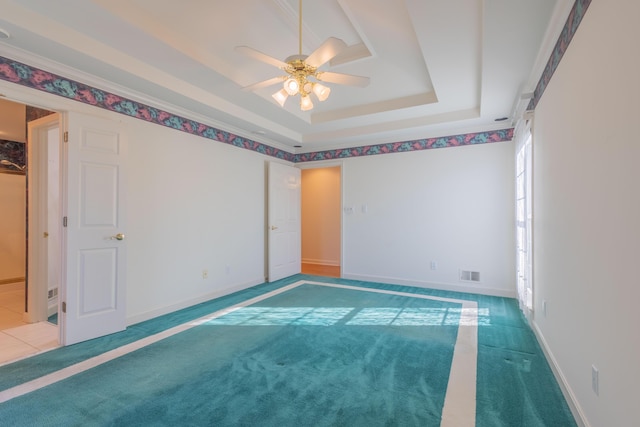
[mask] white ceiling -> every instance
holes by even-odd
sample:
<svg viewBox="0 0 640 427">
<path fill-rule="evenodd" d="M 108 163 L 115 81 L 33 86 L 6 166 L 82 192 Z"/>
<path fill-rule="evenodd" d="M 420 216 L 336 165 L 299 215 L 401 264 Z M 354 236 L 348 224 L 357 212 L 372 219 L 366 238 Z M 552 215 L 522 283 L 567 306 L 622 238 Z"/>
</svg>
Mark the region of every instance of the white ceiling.
<svg viewBox="0 0 640 427">
<path fill-rule="evenodd" d="M 277 68 L 235 52 L 235 46 L 246 45 L 280 60 L 299 52 L 298 0 L 0 0 L 0 28 L 10 34 L 9 39 L 0 39 L 0 55 L 20 60 L 17 56 L 56 61 L 46 69 L 95 86 L 291 152 L 304 152 L 507 128 L 514 125 L 537 82 L 574 1 L 563 0 L 303 0 L 303 54 L 309 54 L 330 36 L 340 38 L 350 47 L 321 70 L 371 77 L 369 86 L 364 88 L 330 84 L 332 92 L 327 102 L 314 101 L 315 109 L 302 113 L 295 98 L 290 98 L 282 109 L 270 96 L 280 88 L 274 85 L 251 93 L 241 87 L 284 74 Z"/>
</svg>

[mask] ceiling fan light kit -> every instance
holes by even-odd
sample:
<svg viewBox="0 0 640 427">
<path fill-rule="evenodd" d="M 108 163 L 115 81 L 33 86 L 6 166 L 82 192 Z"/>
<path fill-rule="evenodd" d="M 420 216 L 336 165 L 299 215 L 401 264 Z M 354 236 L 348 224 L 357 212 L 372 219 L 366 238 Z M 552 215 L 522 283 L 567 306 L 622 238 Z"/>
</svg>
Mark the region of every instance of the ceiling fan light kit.
<svg viewBox="0 0 640 427">
<path fill-rule="evenodd" d="M 310 77 L 317 79 L 317 69 L 305 63 L 306 56 L 296 55 L 286 59 L 288 65 L 284 70 L 290 75 L 284 82 L 282 89 L 271 96 L 283 107 L 289 95 L 290 96 L 300 95 L 300 107 L 302 111 L 307 111 L 313 109 L 313 103 L 310 97 L 312 92 L 321 102 L 327 99 L 331 91 L 329 87 L 323 85 L 318 82 L 310 81 Z"/>
<path fill-rule="evenodd" d="M 302 0 L 299 0 L 299 54 L 287 57 L 284 62 L 246 46 L 236 46 L 236 51 L 275 66 L 287 73 L 287 75 L 273 78 L 245 87 L 244 90 L 255 90 L 275 84 L 283 82 L 283 88 L 272 94 L 272 98 L 283 108 L 289 96 L 300 95 L 300 107 L 303 112 L 313 109 L 313 104 L 310 94 L 314 94 L 320 102 L 327 100 L 332 90 L 319 82 L 326 82 L 363 87 L 369 85 L 369 78 L 338 73 L 317 71 L 320 67 L 332 59 L 348 46 L 342 40 L 332 37 L 327 40 L 311 54 L 307 56 L 302 54 Z"/>
</svg>

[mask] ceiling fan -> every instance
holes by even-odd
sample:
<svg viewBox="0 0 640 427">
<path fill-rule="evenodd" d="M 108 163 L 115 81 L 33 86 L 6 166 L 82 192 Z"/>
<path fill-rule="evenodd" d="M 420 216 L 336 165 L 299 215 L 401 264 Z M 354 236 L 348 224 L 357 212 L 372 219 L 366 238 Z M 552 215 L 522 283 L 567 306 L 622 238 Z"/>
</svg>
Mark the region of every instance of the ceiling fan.
<svg viewBox="0 0 640 427">
<path fill-rule="evenodd" d="M 319 71 L 320 67 L 332 59 L 348 46 L 341 39 L 330 37 L 308 56 L 302 54 L 302 0 L 299 0 L 299 53 L 288 57 L 282 61 L 247 46 L 236 46 L 235 51 L 274 66 L 284 71 L 286 75 L 279 76 L 244 87 L 243 90 L 256 90 L 283 82 L 283 88 L 271 95 L 283 108 L 288 96 L 300 95 L 300 107 L 302 111 L 308 111 L 314 107 L 310 96 L 312 92 L 320 101 L 326 100 L 332 90 L 319 82 L 365 87 L 369 84 L 369 78 L 333 72 Z"/>
</svg>

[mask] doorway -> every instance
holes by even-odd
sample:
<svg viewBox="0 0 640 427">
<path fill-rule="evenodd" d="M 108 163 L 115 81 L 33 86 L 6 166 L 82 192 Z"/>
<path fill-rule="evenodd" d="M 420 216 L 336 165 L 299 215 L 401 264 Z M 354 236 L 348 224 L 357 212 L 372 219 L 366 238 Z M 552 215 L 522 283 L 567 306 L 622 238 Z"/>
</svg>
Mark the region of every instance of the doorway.
<svg viewBox="0 0 640 427">
<path fill-rule="evenodd" d="M 59 224 L 59 202 L 60 187 L 59 155 L 60 151 L 58 114 L 48 111 L 16 103 L 26 112 L 21 117 L 21 126 L 25 131 L 29 128 L 24 146 L 24 179 L 22 185 L 14 190 L 20 191 L 23 203 L 18 212 L 19 220 L 24 226 L 21 236 L 21 266 L 21 281 L 3 285 L 0 294 L 0 306 L 6 308 L 7 318 L 0 319 L 0 364 L 38 353 L 59 346 L 59 331 L 55 317 L 57 313 L 57 292 L 60 268 L 60 248 L 55 246 L 59 240 L 59 233 L 54 223 Z M 43 248 L 35 239 L 38 235 L 44 237 L 45 232 L 50 245 Z"/>
<path fill-rule="evenodd" d="M 18 170 L 16 166 L 10 165 L 6 167 L 0 167 L 0 202 L 2 207 L 0 211 L 0 331 L 25 324 L 23 316 L 25 310 L 26 234 L 25 222 L 26 204 L 26 172 Z M 6 146 L 11 145 L 15 147 L 19 143 L 8 144 L 0 141 L 0 157 L 4 160 L 9 161 L 5 155 Z M 20 167 L 24 164 L 24 160 L 16 158 L 21 156 L 12 156 L 12 163 Z"/>
<path fill-rule="evenodd" d="M 341 165 L 304 169 L 301 174 L 302 188 L 301 192 L 302 226 L 302 273 L 307 274 L 331 277 L 341 277 L 341 180 L 342 170 Z"/>
</svg>

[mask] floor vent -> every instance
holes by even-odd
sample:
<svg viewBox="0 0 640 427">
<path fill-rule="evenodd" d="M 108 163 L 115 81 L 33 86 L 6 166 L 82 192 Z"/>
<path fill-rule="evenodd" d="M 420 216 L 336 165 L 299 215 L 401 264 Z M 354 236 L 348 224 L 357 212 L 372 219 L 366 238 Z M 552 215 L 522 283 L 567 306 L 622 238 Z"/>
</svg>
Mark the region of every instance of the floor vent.
<svg viewBox="0 0 640 427">
<path fill-rule="evenodd" d="M 480 272 L 474 271 L 465 270 L 461 270 L 459 271 L 460 275 L 459 276 L 461 281 L 474 282 L 480 282 Z"/>
<path fill-rule="evenodd" d="M 48 299 L 52 299 L 56 297 L 57 297 L 58 293 L 58 288 L 55 288 L 48 290 Z"/>
</svg>

